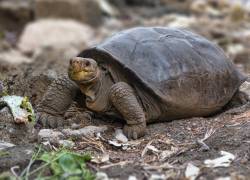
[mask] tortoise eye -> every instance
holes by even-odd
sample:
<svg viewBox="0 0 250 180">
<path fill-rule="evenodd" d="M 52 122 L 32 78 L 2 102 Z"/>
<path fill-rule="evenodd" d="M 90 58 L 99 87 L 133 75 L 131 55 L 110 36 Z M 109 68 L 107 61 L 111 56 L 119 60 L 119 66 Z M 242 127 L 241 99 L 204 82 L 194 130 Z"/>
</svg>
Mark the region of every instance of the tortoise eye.
<svg viewBox="0 0 250 180">
<path fill-rule="evenodd" d="M 90 65 L 90 62 L 88 61 L 86 61 L 85 65 L 88 66 Z"/>
</svg>

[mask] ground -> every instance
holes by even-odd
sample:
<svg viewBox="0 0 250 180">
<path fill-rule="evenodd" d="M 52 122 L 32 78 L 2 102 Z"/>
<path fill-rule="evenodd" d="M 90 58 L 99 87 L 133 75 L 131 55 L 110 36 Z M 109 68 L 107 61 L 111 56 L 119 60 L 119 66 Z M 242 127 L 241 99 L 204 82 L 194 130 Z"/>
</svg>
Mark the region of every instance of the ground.
<svg viewBox="0 0 250 180">
<path fill-rule="evenodd" d="M 139 179 L 146 179 L 154 174 L 163 175 L 168 179 L 183 179 L 187 164 L 190 163 L 200 168 L 199 179 L 214 179 L 220 177 L 230 177 L 233 179 L 247 179 L 250 175 L 250 158 L 249 154 L 250 146 L 250 104 L 242 105 L 219 113 L 211 117 L 203 118 L 199 117 L 188 119 L 174 120 L 176 121 L 150 124 L 148 126 L 146 136 L 135 141 L 129 141 L 129 145 L 124 147 L 117 147 L 108 143 L 108 140 L 112 140 L 115 129 L 122 128 L 123 123 L 116 119 L 108 119 L 104 117 L 87 120 L 84 115 L 83 110 L 75 102 L 70 109 L 71 114 L 66 121 L 79 123 L 79 118 L 81 127 L 91 125 L 98 126 L 105 125 L 109 128 L 105 132 L 101 133 L 101 138 L 93 137 L 82 137 L 74 140 L 76 144 L 73 149 L 78 152 L 90 152 L 94 158 L 93 162 L 88 163 L 88 167 L 95 172 L 105 172 L 111 178 L 126 179 L 130 176 L 135 176 Z M 14 152 L 16 157 L 21 157 L 17 154 L 22 154 L 25 148 L 31 148 L 31 152 L 37 143 L 37 137 L 36 135 L 38 131 L 29 126 L 13 124 L 10 114 L 6 108 L 1 111 L 1 134 L 2 140 L 16 144 L 15 150 L 9 147 L 9 152 Z M 23 78 L 22 74 L 17 76 L 10 73 L 11 84 L 6 83 L 12 93 L 23 95 L 24 91 L 20 91 L 20 88 L 26 87 L 25 92 L 31 99 L 35 106 L 40 100 L 51 80 L 40 75 L 26 77 L 26 81 L 19 82 Z M 203 160 L 219 158 L 221 150 L 231 153 L 236 157 L 229 167 L 211 168 L 205 167 Z M 18 160 L 12 156 L 8 156 L 0 159 L 1 171 L 7 170 L 15 165 L 19 165 L 22 169 L 29 161 L 31 154 L 26 157 L 22 157 Z M 36 62 L 32 65 L 25 66 L 20 69 L 24 72 L 31 67 L 36 66 Z M 200 140 L 207 136 L 203 144 Z M 39 93 L 34 94 L 39 89 Z M 36 86 L 33 85 L 35 80 Z"/>
<path fill-rule="evenodd" d="M 137 26 L 163 26 L 187 28 L 207 38 L 220 46 L 232 60 L 236 63 L 238 68 L 246 74 L 250 72 L 250 12 L 248 6 L 228 6 L 223 3 L 227 1 L 219 1 L 207 0 L 200 4 L 199 0 L 185 3 L 165 0 L 156 1 L 163 3 L 162 7 L 152 6 L 148 0 L 145 7 L 142 2 L 134 0 L 126 1 L 131 3 L 126 7 L 121 1 L 110 0 L 121 15 L 115 17 L 109 14 L 102 17 L 103 21 L 98 27 L 92 27 L 82 22 L 68 32 L 66 28 L 60 28 L 54 31 L 56 20 L 48 19 L 53 26 L 40 23 L 33 15 L 29 21 L 34 28 L 26 28 L 31 24 L 24 24 L 20 26 L 7 15 L 3 16 L 7 22 L 0 24 L 0 79 L 9 95 L 28 96 L 35 109 L 51 82 L 61 74 L 65 74 L 69 58 L 75 56 L 81 50 L 101 41 L 112 34 L 125 28 Z M 187 179 L 185 174 L 187 167 L 191 164 L 200 169 L 197 179 L 215 179 L 220 178 L 236 180 L 250 179 L 250 101 L 244 105 L 238 105 L 225 109 L 211 117 L 197 117 L 153 124 L 148 125 L 146 135 L 138 140 L 118 144 L 113 140 L 116 129 L 122 128 L 123 123 L 116 119 L 95 116 L 91 119 L 86 118 L 84 111 L 76 101 L 67 112 L 72 116 L 65 117 L 65 122 L 69 123 L 68 127 L 73 128 L 73 123 L 78 123 L 81 128 L 91 125 L 96 126 L 108 126 L 107 130 L 94 136 L 82 136 L 78 138 L 70 138 L 75 144 L 71 150 L 75 152 L 89 152 L 94 159 L 86 165 L 93 173 L 102 172 L 106 173 L 109 178 L 124 179 L 134 176 L 138 179 Z M 39 130 L 33 128 L 33 124 L 23 125 L 18 125 L 14 123 L 8 108 L 2 108 L 0 112 L 0 148 L 2 141 L 17 145 L 0 152 L 0 173 L 7 171 L 13 175 L 18 174 L 28 165 L 33 154 L 37 151 L 37 147 L 40 143 L 38 136 Z M 221 151 L 231 153 L 235 158 L 229 161 L 228 167 L 206 167 L 204 160 L 222 157 Z M 36 38 L 36 28 L 42 37 Z M 20 8 L 13 8 L 13 12 L 18 11 L 24 11 Z M 49 47 L 43 45 L 40 40 L 45 40 Z M 0 4 L 0 12 L 7 7 Z M 63 36 L 65 32 L 73 35 L 69 37 Z M 83 38 L 79 38 L 79 31 L 84 34 Z M 33 51 L 27 52 L 22 50 L 27 48 Z M 139 6 L 129 6 L 133 2 Z M 55 36 L 52 32 L 59 36 L 54 42 Z M 170 6 L 163 6 L 165 1 Z M 35 43 L 36 49 L 29 42 Z M 40 162 L 36 162 L 34 166 L 38 166 Z M 34 14 L 33 9 L 28 9 L 33 12 L 28 14 Z M 9 27 L 7 21 L 13 24 Z M 57 40 L 62 40 L 62 43 L 57 43 Z M 27 58 L 31 62 L 26 64 Z M 64 22 L 66 27 L 69 22 Z M 54 145 L 52 149 L 58 148 Z"/>
</svg>

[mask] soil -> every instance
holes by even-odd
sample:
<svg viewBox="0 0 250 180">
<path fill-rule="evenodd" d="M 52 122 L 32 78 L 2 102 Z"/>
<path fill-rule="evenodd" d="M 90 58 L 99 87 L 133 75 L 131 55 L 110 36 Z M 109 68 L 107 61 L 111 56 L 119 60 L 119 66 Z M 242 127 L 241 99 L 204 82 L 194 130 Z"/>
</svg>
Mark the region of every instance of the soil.
<svg viewBox="0 0 250 180">
<path fill-rule="evenodd" d="M 84 137 L 75 141 L 76 145 L 73 149 L 80 152 L 90 152 L 95 157 L 101 157 L 105 154 L 109 154 L 109 161 L 105 162 L 92 162 L 87 165 L 95 172 L 105 172 L 111 178 L 126 179 L 132 175 L 137 177 L 137 179 L 147 179 L 153 174 L 164 174 L 166 179 L 183 179 L 185 170 L 188 163 L 191 163 L 200 168 L 201 172 L 198 179 L 214 179 L 220 177 L 229 177 L 248 179 L 250 175 L 250 103 L 239 107 L 235 107 L 212 117 L 200 118 L 183 119 L 170 122 L 157 123 L 148 125 L 146 136 L 134 142 L 135 146 L 130 149 L 124 149 L 110 145 L 107 141 L 94 138 L 88 138 Z M 23 74 L 9 73 L 9 80 L 5 80 L 11 93 L 19 95 L 28 95 L 31 99 L 34 106 L 37 104 L 46 90 L 52 79 L 44 75 L 26 75 L 32 69 L 40 69 L 35 63 L 17 68 Z M 1 122 L 0 131 L 2 139 L 17 145 L 13 151 L 18 154 L 23 150 L 23 146 L 31 146 L 37 144 L 36 137 L 36 131 L 31 127 L 15 125 L 7 109 L 1 110 L 0 122 Z M 118 120 L 103 117 L 81 121 L 81 126 L 92 125 L 108 125 L 108 130 L 102 134 L 103 138 L 109 140 L 113 139 L 114 129 L 122 128 L 123 124 Z M 220 151 L 224 151 L 232 153 L 236 158 L 229 167 L 217 168 L 208 168 L 204 166 L 204 160 L 209 159 L 214 159 L 220 157 Z M 10 155 L 4 158 L 0 158 L 0 162 L 7 162 L 2 164 L 1 172 L 13 166 L 13 163 L 22 167 L 28 162 L 27 157 L 17 156 L 21 158 L 18 161 Z M 79 106 L 74 104 L 70 109 L 73 114 L 67 121 L 73 121 L 84 118 L 83 111 Z M 164 159 L 160 158 L 160 153 L 149 151 L 142 156 L 142 152 L 149 143 L 160 151 L 167 150 L 172 153 Z M 208 131 L 215 131 L 204 141 L 205 145 L 198 143 L 198 140 L 203 138 Z"/>
</svg>

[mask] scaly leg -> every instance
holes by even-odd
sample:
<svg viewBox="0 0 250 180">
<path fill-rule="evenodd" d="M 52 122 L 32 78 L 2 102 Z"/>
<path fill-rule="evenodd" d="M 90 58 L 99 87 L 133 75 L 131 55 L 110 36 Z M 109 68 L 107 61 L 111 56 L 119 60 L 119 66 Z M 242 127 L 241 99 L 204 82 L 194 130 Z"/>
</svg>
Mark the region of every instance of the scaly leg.
<svg viewBox="0 0 250 180">
<path fill-rule="evenodd" d="M 137 99 L 132 88 L 126 83 L 122 82 L 120 82 L 115 84 L 111 87 L 110 94 L 110 100 L 114 106 L 121 114 L 126 121 L 127 123 L 124 127 L 124 133 L 128 136 L 126 137 L 131 138 L 136 139 L 145 135 L 146 129 L 146 121 L 144 112 Z"/>
<path fill-rule="evenodd" d="M 37 124 L 45 127 L 49 127 L 53 128 L 58 127 L 63 125 L 63 121 L 64 121 L 63 115 L 69 107 L 71 104 L 76 95 L 78 87 L 66 76 L 66 75 L 59 78 L 52 82 L 52 83 L 49 87 L 42 100 L 38 105 L 37 108 Z"/>
</svg>

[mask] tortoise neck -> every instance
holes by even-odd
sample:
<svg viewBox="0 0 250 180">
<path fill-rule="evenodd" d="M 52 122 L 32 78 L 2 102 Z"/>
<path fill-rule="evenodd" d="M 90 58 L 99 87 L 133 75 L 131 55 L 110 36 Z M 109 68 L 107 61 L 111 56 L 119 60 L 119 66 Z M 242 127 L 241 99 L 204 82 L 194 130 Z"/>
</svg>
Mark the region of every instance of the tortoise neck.
<svg viewBox="0 0 250 180">
<path fill-rule="evenodd" d="M 79 86 L 82 93 L 86 95 L 86 97 L 90 98 L 91 100 L 95 99 L 95 97 L 100 88 L 102 84 L 101 80 L 103 75 L 102 76 L 102 71 L 101 73 L 99 69 L 97 74 L 96 77 L 89 81 L 81 83 L 79 83 Z"/>
<path fill-rule="evenodd" d="M 98 112 L 103 112 L 107 110 L 108 107 L 109 109 L 109 92 L 110 88 L 113 84 L 113 83 L 108 74 L 104 71 L 101 71 L 100 69 L 100 74 L 96 80 L 96 81 L 88 85 L 84 84 L 83 84 L 79 86 L 82 92 L 83 93 L 84 93 L 86 97 L 85 102 L 87 107 L 92 110 Z"/>
</svg>

